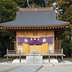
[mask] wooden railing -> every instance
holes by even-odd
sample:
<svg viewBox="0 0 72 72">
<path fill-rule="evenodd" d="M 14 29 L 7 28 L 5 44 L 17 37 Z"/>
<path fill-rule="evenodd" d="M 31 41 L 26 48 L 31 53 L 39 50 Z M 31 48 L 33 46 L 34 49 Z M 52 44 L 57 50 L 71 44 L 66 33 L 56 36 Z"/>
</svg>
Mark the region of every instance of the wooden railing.
<svg viewBox="0 0 72 72">
<path fill-rule="evenodd" d="M 7 48 L 7 54 L 21 54 L 21 50 L 8 50 Z"/>
<path fill-rule="evenodd" d="M 59 50 L 49 50 L 49 54 L 63 54 L 63 49 Z"/>
<path fill-rule="evenodd" d="M 63 54 L 63 49 L 59 50 L 49 50 L 49 53 L 47 54 Z M 7 48 L 7 54 L 21 54 L 21 50 L 8 50 Z"/>
</svg>

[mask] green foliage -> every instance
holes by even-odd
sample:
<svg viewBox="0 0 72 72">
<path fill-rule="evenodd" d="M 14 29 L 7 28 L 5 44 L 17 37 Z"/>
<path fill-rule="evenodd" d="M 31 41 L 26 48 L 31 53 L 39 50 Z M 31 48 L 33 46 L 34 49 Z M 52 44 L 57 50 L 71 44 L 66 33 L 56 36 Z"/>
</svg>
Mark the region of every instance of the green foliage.
<svg viewBox="0 0 72 72">
<path fill-rule="evenodd" d="M 46 0 L 48 1 L 46 7 L 53 7 L 53 5 L 52 4 L 56 1 L 54 0 Z"/>
<path fill-rule="evenodd" d="M 18 10 L 17 7 L 17 5 L 14 1 L 10 0 L 0 0 L 0 20 L 1 24 L 3 22 L 11 21 L 15 19 L 17 10 Z M 2 29 L 0 29 L 0 44 L 1 42 L 0 49 L 1 54 L 0 52 L 1 56 L 4 56 L 6 54 L 6 50 L 9 49 L 10 49 L 10 36 L 11 38 L 11 49 L 15 48 L 14 47 L 14 46 L 13 42 L 15 38 L 14 38 L 13 34 L 10 33 L 5 31 Z"/>
<path fill-rule="evenodd" d="M 68 54 L 70 56 L 69 54 L 71 49 L 71 35 L 70 28 L 68 28 L 64 33 L 60 33 L 63 35 L 60 37 L 61 41 L 61 48 L 63 48 L 64 52 L 64 53 L 68 58 Z"/>
<path fill-rule="evenodd" d="M 38 5 L 34 5 L 33 8 L 40 8 L 40 6 Z"/>
<path fill-rule="evenodd" d="M 18 7 L 27 7 L 27 1 L 25 0 L 11 0 L 17 3 Z"/>
<path fill-rule="evenodd" d="M 13 42 L 15 39 L 13 35 L 15 34 L 12 34 L 3 30 L 4 29 L 0 29 L 0 50 L 1 54 L 0 52 L 1 56 L 4 56 L 6 54 L 6 50 L 9 49 L 10 51 L 10 36 L 11 38 L 11 48 L 13 51 L 14 47 L 14 43 Z"/>
<path fill-rule="evenodd" d="M 34 3 L 34 6 L 32 6 L 36 8 L 37 7 L 45 7 L 45 1 L 43 0 L 29 0 L 29 3 L 30 5 Z M 27 2 L 27 0 L 12 0 L 15 1 L 18 5 L 20 7 L 28 7 Z"/>
<path fill-rule="evenodd" d="M 0 51 L 0 57 L 2 52 L 3 51 Z"/>
<path fill-rule="evenodd" d="M 70 52 L 71 46 L 71 40 L 68 40 L 62 39 L 61 45 L 62 49 L 63 47 L 64 53 L 68 58 L 68 53 Z"/>
<path fill-rule="evenodd" d="M 43 0 L 33 0 L 35 4 L 40 6 L 43 7 L 45 6 L 45 1 Z"/>
<path fill-rule="evenodd" d="M 72 24 L 71 25 L 70 23 L 69 28 L 72 28 Z"/>
<path fill-rule="evenodd" d="M 64 13 L 62 14 L 64 15 L 60 14 L 58 19 L 60 20 L 67 21 L 71 23 L 72 23 L 72 0 L 62 0 L 58 1 L 57 5 L 60 11 L 60 9 L 64 10 L 62 12 Z"/>
<path fill-rule="evenodd" d="M 59 20 L 66 21 L 72 23 L 72 10 L 71 3 L 72 5 L 72 0 L 56 0 L 57 4 L 56 7 L 58 7 L 58 13 L 59 11 L 58 18 Z M 72 26 L 69 26 L 69 28 L 62 34 L 61 39 L 61 46 L 64 50 L 64 53 L 68 56 L 69 53 L 71 49 L 71 33 L 70 28 Z M 60 10 L 61 8 L 62 10 L 61 12 Z M 63 14 L 60 13 L 62 12 Z"/>
<path fill-rule="evenodd" d="M 15 19 L 17 10 L 19 10 L 17 8 L 17 4 L 11 0 L 0 0 L 0 21 L 1 23 L 4 22 L 10 21 Z"/>
</svg>

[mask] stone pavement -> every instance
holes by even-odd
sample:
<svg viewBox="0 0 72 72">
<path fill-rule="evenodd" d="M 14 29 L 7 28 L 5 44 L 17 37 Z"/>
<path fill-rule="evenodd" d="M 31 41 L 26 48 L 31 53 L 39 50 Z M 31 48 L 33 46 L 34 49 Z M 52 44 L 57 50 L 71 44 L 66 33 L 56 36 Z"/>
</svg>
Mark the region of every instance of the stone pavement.
<svg viewBox="0 0 72 72">
<path fill-rule="evenodd" d="M 31 65 L 29 66 L 25 66 L 19 67 L 13 70 L 9 71 L 10 72 L 37 72 L 42 66 L 41 65 L 37 66 L 38 65 L 33 66 L 35 65 Z"/>
</svg>

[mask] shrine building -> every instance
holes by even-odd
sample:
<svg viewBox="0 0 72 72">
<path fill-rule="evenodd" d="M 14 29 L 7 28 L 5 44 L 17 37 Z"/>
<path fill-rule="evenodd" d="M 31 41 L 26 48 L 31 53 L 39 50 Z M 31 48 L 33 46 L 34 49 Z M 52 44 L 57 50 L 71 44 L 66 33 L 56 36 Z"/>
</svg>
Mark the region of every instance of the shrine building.
<svg viewBox="0 0 72 72">
<path fill-rule="evenodd" d="M 19 50 L 20 50 L 22 55 L 25 54 L 32 54 L 33 51 L 36 51 L 38 55 L 39 54 L 61 54 L 61 40 L 59 39 L 61 35 L 58 33 L 62 33 L 69 27 L 67 26 L 71 23 L 69 22 L 61 21 L 56 19 L 56 14 L 53 10 L 53 7 L 49 7 L 47 8 L 19 8 L 19 11 L 17 12 L 15 20 L 9 22 L 1 23 L 0 26 L 1 27 L 5 30 L 11 33 L 14 33 L 15 35 L 16 40 L 14 42 L 14 50 L 18 51 Z M 18 53 L 17 51 L 16 54 Z"/>
</svg>

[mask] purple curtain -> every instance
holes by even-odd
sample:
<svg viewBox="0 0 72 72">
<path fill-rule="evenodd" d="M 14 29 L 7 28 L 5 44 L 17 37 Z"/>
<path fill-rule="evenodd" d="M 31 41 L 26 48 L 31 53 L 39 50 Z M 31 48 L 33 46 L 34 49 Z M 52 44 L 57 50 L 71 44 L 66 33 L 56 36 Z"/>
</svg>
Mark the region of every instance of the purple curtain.
<svg viewBox="0 0 72 72">
<path fill-rule="evenodd" d="M 25 37 L 17 37 L 17 42 L 20 43 L 33 44 L 38 44 L 49 43 L 53 43 L 53 36 L 49 37 L 43 37 L 38 39 L 37 37 L 35 41 L 33 37 L 31 41 L 31 38 Z"/>
</svg>

